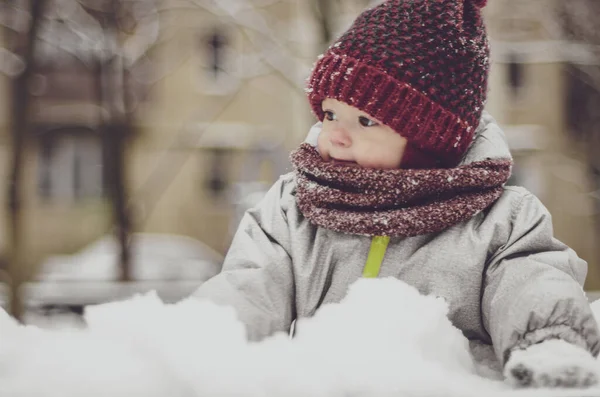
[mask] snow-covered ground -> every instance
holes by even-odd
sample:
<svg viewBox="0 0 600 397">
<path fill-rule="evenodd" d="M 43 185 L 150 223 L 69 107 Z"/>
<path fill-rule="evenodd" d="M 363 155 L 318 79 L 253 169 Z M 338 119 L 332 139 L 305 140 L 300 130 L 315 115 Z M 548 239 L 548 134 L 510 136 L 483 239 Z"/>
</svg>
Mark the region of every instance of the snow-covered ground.
<svg viewBox="0 0 600 397">
<path fill-rule="evenodd" d="M 294 340 L 282 333 L 259 343 L 247 343 L 244 325 L 237 321 L 234 310 L 189 298 L 176 304 L 165 304 L 153 293 L 141 295 L 128 300 L 89 307 L 85 314 L 86 328 L 71 323 L 55 323 L 51 329 L 18 325 L 4 312 L 0 312 L 0 396 L 105 397 L 286 396 L 292 397 L 381 396 L 600 396 L 600 388 L 568 391 L 511 390 L 494 368 L 493 354 L 487 346 L 473 346 L 483 360 L 476 362 L 472 359 L 468 342 L 446 317 L 447 307 L 443 300 L 419 295 L 415 289 L 393 278 L 357 281 L 342 303 L 322 307 L 312 319 L 302 320 Z M 600 314 L 600 305 L 595 304 L 595 312 Z"/>
<path fill-rule="evenodd" d="M 131 262 L 132 282 L 118 283 L 119 273 L 118 261 L 120 246 L 113 235 L 103 236 L 72 255 L 57 255 L 46 258 L 40 265 L 35 280 L 24 284 L 21 289 L 21 294 L 32 317 L 47 308 L 79 308 L 84 305 L 95 304 L 128 298 L 137 293 L 155 291 L 161 299 L 167 302 L 176 302 L 189 295 L 205 281 L 217 274 L 222 268 L 223 256 L 202 242 L 187 236 L 168 234 L 144 233 L 133 233 L 132 237 L 131 254 Z M 0 307 L 7 308 L 10 288 L 4 283 L 0 282 Z"/>
<path fill-rule="evenodd" d="M 131 268 L 133 280 L 142 281 L 206 280 L 219 272 L 223 259 L 222 255 L 218 253 L 200 241 L 187 236 L 177 235 L 146 233 L 134 233 L 131 237 Z M 118 243 L 113 235 L 106 235 L 92 243 L 73 255 L 58 255 L 47 258 L 40 266 L 40 270 L 36 279 L 41 282 L 109 282 L 119 278 L 118 256 L 120 248 Z"/>
</svg>

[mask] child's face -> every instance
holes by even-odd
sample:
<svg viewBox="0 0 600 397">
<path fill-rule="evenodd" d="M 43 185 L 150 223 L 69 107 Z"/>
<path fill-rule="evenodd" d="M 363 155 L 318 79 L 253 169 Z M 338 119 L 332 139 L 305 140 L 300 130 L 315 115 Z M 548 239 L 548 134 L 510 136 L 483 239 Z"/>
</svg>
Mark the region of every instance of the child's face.
<svg viewBox="0 0 600 397">
<path fill-rule="evenodd" d="M 323 159 L 327 161 L 346 163 L 362 167 L 387 169 L 400 167 L 401 162 L 407 141 L 402 136 L 365 113 L 347 104 L 334 99 L 326 98 L 321 105 L 325 115 L 323 127 L 318 139 L 318 149 Z"/>
</svg>

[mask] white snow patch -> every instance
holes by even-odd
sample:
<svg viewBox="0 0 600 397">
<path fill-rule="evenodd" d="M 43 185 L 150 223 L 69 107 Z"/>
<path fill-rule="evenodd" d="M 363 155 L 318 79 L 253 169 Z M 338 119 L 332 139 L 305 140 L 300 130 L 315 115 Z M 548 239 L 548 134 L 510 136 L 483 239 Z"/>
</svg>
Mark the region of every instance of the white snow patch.
<svg viewBox="0 0 600 397">
<path fill-rule="evenodd" d="M 475 349 L 489 352 L 483 363 L 473 361 L 466 338 L 447 320 L 447 305 L 441 298 L 422 296 L 414 288 L 394 279 L 365 279 L 355 283 L 342 303 L 323 306 L 313 318 L 299 320 L 296 338 L 291 339 L 285 334 L 277 334 L 259 343 L 247 343 L 245 327 L 236 318 L 234 310 L 191 298 L 176 304 L 165 304 L 153 293 L 137 296 L 129 300 L 90 307 L 86 311 L 87 328 L 64 327 L 48 329 L 19 325 L 4 312 L 0 312 L 0 396 L 106 397 L 285 396 L 293 397 L 380 396 L 539 396 L 600 395 L 600 389 L 552 392 L 539 390 L 513 391 L 507 383 L 500 381 L 490 347 L 480 346 Z"/>
</svg>

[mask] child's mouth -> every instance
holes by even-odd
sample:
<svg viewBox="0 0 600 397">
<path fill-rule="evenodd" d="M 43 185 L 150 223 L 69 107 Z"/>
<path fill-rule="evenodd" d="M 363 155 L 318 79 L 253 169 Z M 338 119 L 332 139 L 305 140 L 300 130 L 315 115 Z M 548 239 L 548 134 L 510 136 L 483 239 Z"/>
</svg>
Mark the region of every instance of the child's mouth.
<svg viewBox="0 0 600 397">
<path fill-rule="evenodd" d="M 333 158 L 331 158 L 331 162 L 335 164 L 350 166 L 358 166 L 358 164 L 357 163 L 353 161 L 341 160 Z"/>
</svg>

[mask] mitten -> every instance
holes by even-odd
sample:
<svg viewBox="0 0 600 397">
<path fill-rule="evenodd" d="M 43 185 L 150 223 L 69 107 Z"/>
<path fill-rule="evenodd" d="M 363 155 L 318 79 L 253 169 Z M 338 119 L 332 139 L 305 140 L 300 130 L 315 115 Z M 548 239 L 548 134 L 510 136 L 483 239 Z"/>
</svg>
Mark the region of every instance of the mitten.
<svg viewBox="0 0 600 397">
<path fill-rule="evenodd" d="M 554 387 L 565 388 L 584 388 L 598 384 L 599 374 L 599 363 L 589 352 L 578 346 L 559 339 L 550 339 L 523 349 L 513 350 L 504 368 L 504 376 L 509 383 L 517 387 L 550 388 Z"/>
</svg>

